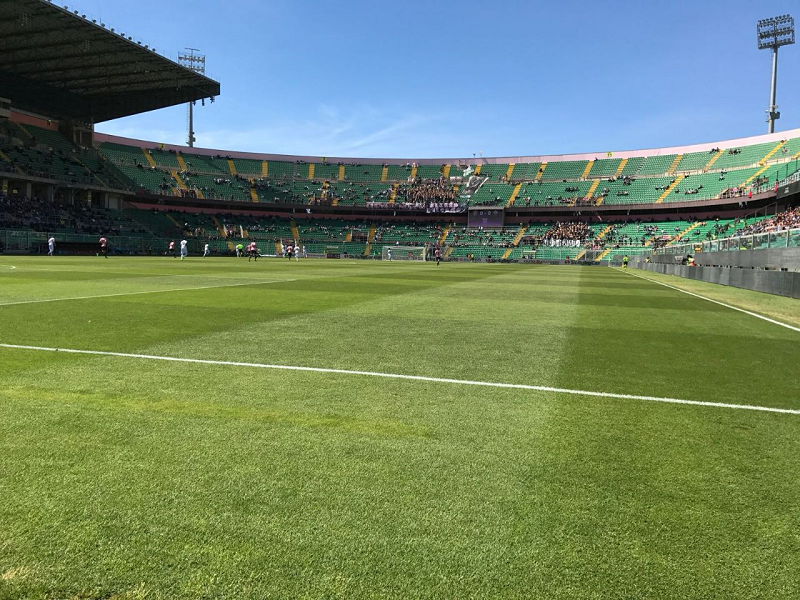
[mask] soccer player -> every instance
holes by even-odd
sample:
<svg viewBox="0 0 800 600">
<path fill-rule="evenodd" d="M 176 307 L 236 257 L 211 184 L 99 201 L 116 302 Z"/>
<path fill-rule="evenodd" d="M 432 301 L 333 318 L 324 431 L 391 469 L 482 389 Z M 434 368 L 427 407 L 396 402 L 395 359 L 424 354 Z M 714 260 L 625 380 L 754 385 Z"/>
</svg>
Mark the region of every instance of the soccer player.
<svg viewBox="0 0 800 600">
<path fill-rule="evenodd" d="M 625 269 L 629 268 L 628 267 L 629 258 L 628 255 L 624 255 L 622 261 L 624 270 Z"/>
<path fill-rule="evenodd" d="M 175 254 L 175 243 L 176 242 L 172 241 L 169 244 L 168 249 L 165 253 L 165 255 L 166 255 L 170 254 L 174 256 Z"/>
<path fill-rule="evenodd" d="M 296 261 L 299 261 L 300 253 L 300 246 L 298 241 L 295 241 L 294 250 L 295 250 L 294 255 Z"/>
<path fill-rule="evenodd" d="M 391 261 L 392 261 L 392 249 L 390 248 L 387 249 L 388 260 Z"/>
<path fill-rule="evenodd" d="M 188 243 L 185 239 L 180 242 L 180 261 L 184 260 L 184 258 L 188 256 Z"/>
<path fill-rule="evenodd" d="M 253 241 L 247 246 L 248 260 L 249 263 L 251 259 L 258 260 L 259 254 L 256 243 L 257 242 Z"/>
<path fill-rule="evenodd" d="M 290 243 L 286 249 L 287 257 L 290 261 L 293 256 L 293 247 Z"/>
<path fill-rule="evenodd" d="M 435 250 L 435 253 L 436 263 L 438 267 L 440 265 L 441 253 L 440 249 L 438 246 Z"/>
<path fill-rule="evenodd" d="M 48 245 L 49 249 L 48 254 L 50 256 L 54 256 L 55 242 L 55 238 L 51 236 L 48 240 Z"/>
<path fill-rule="evenodd" d="M 235 248 L 236 250 L 236 256 L 239 257 L 243 257 L 244 255 L 244 245 L 240 243 L 238 244 L 237 244 Z"/>
<path fill-rule="evenodd" d="M 304 244 L 302 247 L 302 256 L 303 258 L 307 258 L 307 252 L 306 247 Z"/>
<path fill-rule="evenodd" d="M 206 243 L 204 247 L 204 252 L 203 257 L 208 257 L 210 254 L 210 247 L 208 243 Z"/>
<path fill-rule="evenodd" d="M 108 257 L 107 240 L 104 236 L 99 239 L 100 249 L 100 255 L 104 256 L 107 260 Z"/>
</svg>

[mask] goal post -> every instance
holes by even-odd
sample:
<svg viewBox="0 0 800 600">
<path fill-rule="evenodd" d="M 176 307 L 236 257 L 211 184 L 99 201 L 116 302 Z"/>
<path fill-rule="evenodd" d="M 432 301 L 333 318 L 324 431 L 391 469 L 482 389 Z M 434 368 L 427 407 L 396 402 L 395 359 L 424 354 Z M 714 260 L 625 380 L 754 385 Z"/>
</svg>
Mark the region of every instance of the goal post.
<svg viewBox="0 0 800 600">
<path fill-rule="evenodd" d="M 427 248 L 424 246 L 387 246 L 382 246 L 382 260 L 388 260 L 397 261 L 401 260 L 410 261 L 421 261 L 423 262 L 427 260 Z"/>
</svg>

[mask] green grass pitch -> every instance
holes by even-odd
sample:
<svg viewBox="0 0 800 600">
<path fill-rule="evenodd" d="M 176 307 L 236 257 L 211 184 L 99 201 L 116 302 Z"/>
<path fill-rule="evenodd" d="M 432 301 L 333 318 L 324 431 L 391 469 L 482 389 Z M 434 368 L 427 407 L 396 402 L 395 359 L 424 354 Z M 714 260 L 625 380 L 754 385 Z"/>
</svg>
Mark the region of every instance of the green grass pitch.
<svg viewBox="0 0 800 600">
<path fill-rule="evenodd" d="M 358 375 L 0 348 L 0 599 L 391 598 L 800 598 L 800 415 Z M 800 410 L 800 333 L 609 268 L 335 261 L 139 258 L 41 258 L 0 256 L 0 344 L 379 372 L 771 407 Z M 671 279 L 672 284 L 800 326 L 798 301 Z"/>
</svg>

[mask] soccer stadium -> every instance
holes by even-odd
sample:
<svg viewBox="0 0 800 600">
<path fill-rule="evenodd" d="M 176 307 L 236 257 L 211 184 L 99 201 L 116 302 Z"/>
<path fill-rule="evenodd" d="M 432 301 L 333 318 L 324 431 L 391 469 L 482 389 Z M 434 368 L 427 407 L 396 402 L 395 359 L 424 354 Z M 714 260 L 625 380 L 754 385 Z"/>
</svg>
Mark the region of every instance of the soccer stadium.
<svg viewBox="0 0 800 600">
<path fill-rule="evenodd" d="M 133 35 L 77 9 L 45 0 L 5 0 L 0 9 L 0 599 L 383 598 L 800 598 L 800 132 L 799 101 L 787 93 L 781 116 L 775 95 L 779 47 L 784 80 L 798 77 L 793 20 L 789 14 L 757 21 L 758 47 L 772 52 L 773 66 L 767 133 L 752 133 L 750 115 L 725 116 L 726 138 L 705 142 L 690 124 L 642 149 L 593 151 L 531 139 L 528 152 L 487 157 L 468 146 L 454 156 L 403 156 L 285 152 L 281 146 L 204 147 L 201 119 L 221 107 L 228 81 L 253 79 L 257 62 L 271 75 L 270 85 L 292 78 L 316 94 L 318 74 L 331 70 L 341 77 L 360 60 L 351 43 L 365 23 L 338 32 L 346 42 L 316 64 L 262 52 L 255 36 L 244 36 L 240 68 L 217 78 L 205 74 L 205 57 L 192 47 L 173 60 Z M 156 120 L 163 111 L 189 109 L 187 141 L 114 130 L 117 119 Z M 627 85 L 601 83 L 616 67 L 599 54 L 589 58 L 580 86 L 605 100 L 623 99 Z M 478 71 L 459 79 L 465 96 L 509 74 Z M 464 69 L 454 57 L 415 66 L 435 86 L 438 72 Z M 192 41 L 187 18 L 161 46 L 183 47 Z M 714 70 L 727 60 L 705 38 L 703 68 Z M 346 6 L 296 3 L 305 20 Z M 400 6 L 373 8 L 386 21 L 405 19 Z M 497 58 L 516 77 L 525 77 L 522 60 Z M 523 128 L 531 115 L 508 114 L 509 129 Z M 443 26 L 433 18 L 417 26 L 432 33 Z M 568 75 L 546 84 L 572 90 Z M 401 76 L 388 63 L 379 78 Z M 755 77 L 742 66 L 739 80 Z"/>
</svg>

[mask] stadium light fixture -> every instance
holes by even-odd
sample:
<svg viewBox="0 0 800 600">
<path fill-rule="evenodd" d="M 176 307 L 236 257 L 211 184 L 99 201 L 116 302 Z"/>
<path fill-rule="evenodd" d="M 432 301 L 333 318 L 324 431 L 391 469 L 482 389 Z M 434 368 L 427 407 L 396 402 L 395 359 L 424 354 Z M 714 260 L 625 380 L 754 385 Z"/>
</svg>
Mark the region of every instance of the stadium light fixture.
<svg viewBox="0 0 800 600">
<path fill-rule="evenodd" d="M 780 118 L 780 113 L 776 101 L 777 73 L 778 47 L 795 44 L 795 30 L 793 17 L 787 14 L 767 19 L 762 19 L 757 22 L 757 33 L 758 49 L 772 49 L 772 70 L 770 106 L 767 111 L 768 133 L 774 133 L 774 125 L 776 120 Z"/>
<path fill-rule="evenodd" d="M 195 48 L 185 48 L 186 51 L 178 55 L 178 61 L 182 66 L 201 75 L 205 75 L 206 55 L 199 54 L 199 50 Z M 194 102 L 188 103 L 188 130 L 187 143 L 190 148 L 194 147 L 195 137 L 194 132 L 193 109 Z"/>
</svg>

